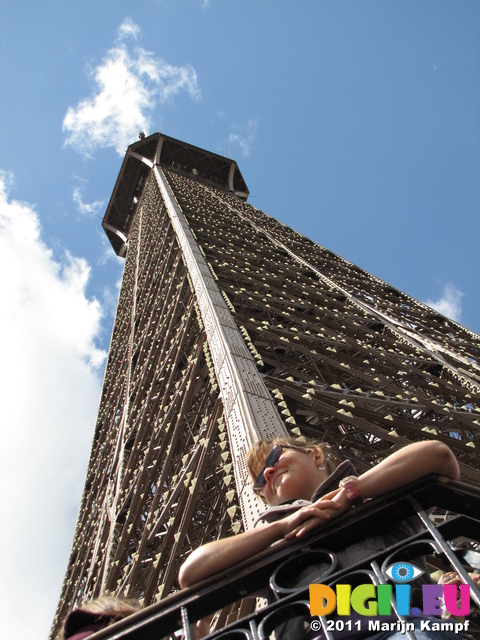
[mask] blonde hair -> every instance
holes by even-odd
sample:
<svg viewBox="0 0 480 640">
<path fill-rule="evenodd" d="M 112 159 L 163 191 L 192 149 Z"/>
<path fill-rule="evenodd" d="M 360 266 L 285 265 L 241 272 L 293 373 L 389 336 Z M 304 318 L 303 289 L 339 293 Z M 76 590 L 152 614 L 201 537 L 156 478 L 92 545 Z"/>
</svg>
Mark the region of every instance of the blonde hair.
<svg viewBox="0 0 480 640">
<path fill-rule="evenodd" d="M 87 602 L 81 606 L 82 610 L 94 613 L 121 617 L 125 617 L 137 611 L 141 608 L 139 602 L 133 599 L 125 599 L 115 596 L 106 594 Z"/>
<path fill-rule="evenodd" d="M 286 436 L 260 440 L 255 442 L 247 455 L 247 467 L 252 480 L 255 480 L 264 465 L 268 455 L 272 448 L 276 445 L 282 445 L 296 449 L 307 453 L 315 449 L 320 449 L 323 453 L 325 457 L 325 467 L 330 475 L 342 461 L 330 445 L 314 439 L 300 438 L 294 438 Z"/>
<path fill-rule="evenodd" d="M 69 615 L 75 612 L 83 612 L 94 615 L 98 615 L 99 619 L 98 622 L 102 622 L 101 618 L 106 618 L 105 627 L 138 611 L 143 608 L 137 600 L 121 598 L 110 594 L 105 594 L 90 601 L 87 601 L 72 610 Z M 66 640 L 65 635 L 66 624 L 68 615 L 56 640 Z M 73 635 L 81 632 L 79 628 Z M 67 635 L 68 640 L 71 634 Z"/>
</svg>

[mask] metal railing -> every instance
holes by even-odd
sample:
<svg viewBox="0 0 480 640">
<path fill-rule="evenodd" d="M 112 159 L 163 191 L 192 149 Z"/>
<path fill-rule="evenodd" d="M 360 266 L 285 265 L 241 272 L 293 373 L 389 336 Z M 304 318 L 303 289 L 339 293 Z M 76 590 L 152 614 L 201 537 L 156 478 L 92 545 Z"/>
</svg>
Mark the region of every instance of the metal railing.
<svg viewBox="0 0 480 640">
<path fill-rule="evenodd" d="M 310 617 L 308 584 L 299 587 L 294 585 L 294 579 L 305 566 L 320 562 L 326 568 L 317 581 L 328 585 L 371 583 L 375 585 L 387 583 L 383 569 L 393 562 L 406 562 L 426 555 L 429 571 L 455 571 L 470 588 L 471 602 L 468 630 L 463 632 L 463 638 L 480 638 L 480 592 L 468 574 L 480 570 L 480 490 L 475 487 L 436 476 L 430 476 L 406 487 L 363 504 L 301 541 L 279 543 L 228 571 L 212 577 L 192 587 L 180 591 L 92 636 L 92 640 L 159 640 L 166 638 L 195 640 L 195 622 L 232 605 L 242 613 L 240 602 L 248 602 L 248 598 L 268 597 L 268 604 L 254 608 L 243 605 L 246 614 L 230 623 L 226 615 L 219 618 L 223 627 L 206 636 L 211 639 L 222 640 L 226 639 L 265 640 L 276 628 L 300 615 L 322 627 L 327 640 L 335 640 L 335 630 L 327 619 Z M 343 566 L 337 554 L 343 549 L 370 536 L 393 530 L 407 519 L 418 524 L 417 532 L 388 547 L 376 551 L 368 557 L 351 566 Z M 415 635 L 405 625 L 405 638 L 414 639 Z M 407 622 L 403 616 L 394 614 L 399 626 Z M 434 507 L 441 517 L 431 515 Z"/>
</svg>

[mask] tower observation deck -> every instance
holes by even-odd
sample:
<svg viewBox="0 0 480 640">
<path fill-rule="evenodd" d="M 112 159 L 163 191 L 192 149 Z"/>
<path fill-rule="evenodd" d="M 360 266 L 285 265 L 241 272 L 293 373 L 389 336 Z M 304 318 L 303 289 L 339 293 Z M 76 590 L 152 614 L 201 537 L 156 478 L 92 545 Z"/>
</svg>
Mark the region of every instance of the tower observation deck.
<svg viewBox="0 0 480 640">
<path fill-rule="evenodd" d="M 480 485 L 480 337 L 248 204 L 248 186 L 234 161 L 157 133 L 129 146 L 102 224 L 115 252 L 126 260 L 87 475 L 71 552 L 52 635 L 71 606 L 106 590 L 154 603 L 178 589 L 176 578 L 179 566 L 191 550 L 205 542 L 246 530 L 262 509 L 247 478 L 246 453 L 256 439 L 285 434 L 318 438 L 340 449 L 343 456 L 352 459 L 360 473 L 400 447 L 419 440 L 437 439 L 449 444 L 459 459 L 463 481 Z"/>
</svg>

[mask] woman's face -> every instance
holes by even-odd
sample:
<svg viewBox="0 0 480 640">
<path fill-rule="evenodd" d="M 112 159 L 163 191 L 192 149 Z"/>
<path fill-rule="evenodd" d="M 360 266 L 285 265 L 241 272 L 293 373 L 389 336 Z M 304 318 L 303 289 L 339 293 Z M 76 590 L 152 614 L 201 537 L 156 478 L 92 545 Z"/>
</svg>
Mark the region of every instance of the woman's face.
<svg viewBox="0 0 480 640">
<path fill-rule="evenodd" d="M 293 499 L 301 499 L 310 500 L 313 493 L 317 487 L 325 478 L 327 474 L 318 468 L 323 459 L 323 453 L 313 450 L 305 452 L 300 450 L 284 448 L 274 466 L 265 468 L 264 475 L 266 483 L 263 490 L 263 496 L 269 505 L 275 506 Z"/>
</svg>

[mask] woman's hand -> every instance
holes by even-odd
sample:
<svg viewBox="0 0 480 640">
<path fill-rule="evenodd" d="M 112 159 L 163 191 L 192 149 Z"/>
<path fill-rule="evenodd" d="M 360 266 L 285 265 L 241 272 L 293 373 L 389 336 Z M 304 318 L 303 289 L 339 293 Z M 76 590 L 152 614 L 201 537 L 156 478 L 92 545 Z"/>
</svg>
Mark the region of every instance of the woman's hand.
<svg viewBox="0 0 480 640">
<path fill-rule="evenodd" d="M 338 488 L 334 490 L 333 490 L 328 493 L 324 494 L 317 502 L 321 501 L 322 500 L 331 500 L 340 493 L 341 489 L 342 488 Z"/>
<path fill-rule="evenodd" d="M 448 585 L 460 585 L 464 584 L 462 579 L 460 577 L 456 572 L 449 572 L 442 575 L 438 581 L 439 584 Z M 442 619 L 456 618 L 454 619 L 462 623 L 465 619 L 465 617 L 455 615 L 447 610 L 446 607 L 443 607 Z M 480 574 L 476 573 L 468 573 L 469 576 L 477 587 L 480 587 Z"/>
<path fill-rule="evenodd" d="M 209 615 L 204 618 L 197 621 L 195 625 L 195 636 L 197 640 L 202 638 L 209 634 L 211 630 L 210 627 L 211 622 L 215 614 L 214 613 Z"/>
<path fill-rule="evenodd" d="M 302 537 L 312 530 L 325 524 L 335 515 L 341 515 L 337 512 L 342 510 L 342 505 L 329 499 L 322 498 L 311 505 L 302 508 L 278 522 L 282 524 L 285 539 L 292 539 L 296 537 Z"/>
<path fill-rule="evenodd" d="M 459 575 L 455 572 L 450 572 L 442 575 L 438 582 L 441 584 L 452 584 L 459 585 L 463 584 L 463 582 Z M 469 573 L 469 576 L 476 585 L 480 588 L 480 574 L 476 573 Z"/>
</svg>

